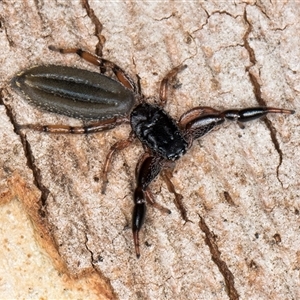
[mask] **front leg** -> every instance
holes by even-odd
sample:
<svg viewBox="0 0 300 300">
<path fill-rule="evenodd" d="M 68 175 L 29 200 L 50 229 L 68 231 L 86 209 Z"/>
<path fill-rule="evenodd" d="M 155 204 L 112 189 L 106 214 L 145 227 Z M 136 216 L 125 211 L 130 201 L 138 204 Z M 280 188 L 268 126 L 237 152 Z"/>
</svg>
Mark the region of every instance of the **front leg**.
<svg viewBox="0 0 300 300">
<path fill-rule="evenodd" d="M 222 111 L 219 111 L 209 107 L 196 107 L 182 115 L 182 116 L 179 120 L 179 126 L 185 133 L 186 138 L 189 142 L 190 147 L 194 140 L 199 138 L 203 136 L 212 130 L 217 126 L 225 122 L 225 120 L 234 121 L 239 124 L 258 119 L 263 117 L 269 113 L 292 114 L 296 111 L 292 110 L 278 108 L 270 107 L 256 107 L 241 109 L 234 109 Z"/>
<path fill-rule="evenodd" d="M 133 237 L 136 255 L 138 259 L 140 256 L 139 232 L 143 225 L 145 220 L 146 212 L 146 205 L 145 201 L 146 195 L 144 191 L 142 190 L 140 186 L 139 186 L 135 189 L 134 198 L 134 206 L 132 220 L 132 227 Z"/>
<path fill-rule="evenodd" d="M 237 110 L 226 110 L 219 114 L 228 120 L 240 122 L 242 123 L 250 121 L 261 118 L 269 113 L 289 114 L 293 114 L 296 112 L 293 110 L 285 109 L 270 107 L 250 107 L 252 108 L 248 108 Z"/>
<path fill-rule="evenodd" d="M 132 227 L 133 235 L 135 250 L 137 258 L 141 257 L 140 256 L 139 233 L 144 223 L 146 212 L 146 201 L 158 208 L 166 212 L 170 212 L 170 211 L 158 205 L 156 205 L 154 201 L 148 188 L 149 184 L 155 179 L 160 172 L 163 166 L 163 158 L 156 156 L 143 156 L 141 161 L 138 165 L 138 169 L 136 173 L 137 185 L 134 194 L 134 206 L 132 220 Z"/>
</svg>

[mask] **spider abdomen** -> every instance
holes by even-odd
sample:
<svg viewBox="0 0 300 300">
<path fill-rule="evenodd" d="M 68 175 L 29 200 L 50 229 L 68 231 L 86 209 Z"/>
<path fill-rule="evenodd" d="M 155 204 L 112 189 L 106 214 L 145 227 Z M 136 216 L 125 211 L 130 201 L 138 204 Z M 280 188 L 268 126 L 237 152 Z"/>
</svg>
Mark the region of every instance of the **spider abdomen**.
<svg viewBox="0 0 300 300">
<path fill-rule="evenodd" d="M 76 68 L 52 65 L 46 66 L 37 66 L 24 71 L 16 76 L 12 81 L 13 85 L 25 95 L 29 102 L 45 110 L 69 116 L 86 120 L 102 120 L 122 116 L 127 116 L 135 103 L 134 93 L 117 81 L 102 74 Z"/>
</svg>

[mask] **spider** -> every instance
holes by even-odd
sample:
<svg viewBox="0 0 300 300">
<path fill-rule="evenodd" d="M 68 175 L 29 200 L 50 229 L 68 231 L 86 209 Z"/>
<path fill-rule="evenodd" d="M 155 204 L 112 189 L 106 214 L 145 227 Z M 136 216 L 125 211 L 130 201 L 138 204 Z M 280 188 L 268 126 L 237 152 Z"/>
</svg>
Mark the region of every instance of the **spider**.
<svg viewBox="0 0 300 300">
<path fill-rule="evenodd" d="M 164 109 L 167 99 L 169 82 L 181 71 L 186 68 L 186 65 L 180 65 L 172 69 L 161 81 L 159 93 L 159 104 L 148 104 L 138 85 L 124 70 L 114 63 L 78 48 L 70 48 L 66 49 L 50 46 L 49 49 L 64 54 L 73 53 L 78 55 L 85 60 L 99 67 L 101 72 L 110 69 L 115 75 L 118 81 L 102 74 L 76 68 L 51 65 L 34 67 L 24 71 L 13 78 L 12 82 L 15 87 L 23 93 L 30 103 L 48 111 L 90 121 L 89 125 L 74 127 L 62 125 L 43 125 L 33 124 L 21 125 L 20 129 L 24 128 L 53 133 L 70 133 L 74 134 L 93 133 L 113 128 L 121 123 L 130 123 L 131 131 L 128 138 L 117 142 L 113 145 L 106 157 L 102 174 L 103 184 L 101 193 L 104 193 L 108 182 L 107 174 L 114 154 L 130 145 L 137 137 L 145 148 L 145 152 L 139 160 L 136 167 L 136 185 L 133 198 L 134 202 L 132 217 L 132 228 L 134 245 L 137 258 L 140 258 L 140 250 L 139 233 L 144 223 L 146 212 L 146 201 L 167 214 L 171 211 L 156 203 L 148 185 L 161 173 L 167 184 L 170 191 L 174 193 L 176 203 L 184 220 L 188 220 L 181 200 L 182 196 L 177 194 L 167 171 L 171 164 L 185 154 L 195 140 L 200 138 L 227 120 L 237 122 L 242 128 L 244 122 L 260 118 L 269 113 L 294 114 L 293 110 L 270 107 L 256 107 L 241 109 L 231 109 L 222 111 L 209 107 L 194 107 L 183 114 L 177 122 Z"/>
</svg>

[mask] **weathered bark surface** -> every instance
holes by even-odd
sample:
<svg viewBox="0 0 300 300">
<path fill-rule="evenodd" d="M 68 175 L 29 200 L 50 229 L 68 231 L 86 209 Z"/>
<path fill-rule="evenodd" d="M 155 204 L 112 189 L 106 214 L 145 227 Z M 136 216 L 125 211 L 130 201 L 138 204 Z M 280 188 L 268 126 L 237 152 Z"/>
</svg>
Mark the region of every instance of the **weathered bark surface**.
<svg viewBox="0 0 300 300">
<path fill-rule="evenodd" d="M 80 121 L 40 111 L 31 106 L 9 86 L 9 80 L 18 72 L 33 65 L 50 63 L 80 67 L 91 70 L 98 69 L 72 55 L 62 55 L 48 50 L 49 45 L 84 48 L 92 52 L 99 48 L 99 40 L 104 40 L 103 56 L 117 63 L 134 76 L 139 75 L 144 96 L 158 97 L 159 80 L 173 67 L 184 62 L 189 67 L 179 74 L 177 89 L 171 88 L 166 108 L 175 119 L 193 106 L 211 106 L 219 109 L 266 105 L 299 110 L 300 44 L 299 30 L 300 8 L 296 1 L 239 1 L 232 5 L 228 2 L 168 1 L 130 2 L 88 1 L 96 16 L 92 18 L 79 0 L 68 3 L 28 1 L 1 1 L 0 62 L 0 72 L 2 95 L 5 106 L 1 106 L 0 193 L 4 216 L 8 210 L 6 201 L 16 196 L 35 225 L 36 237 L 52 258 L 55 266 L 62 272 L 86 281 L 82 288 L 82 281 L 72 281 L 67 288 L 93 294 L 80 294 L 82 298 L 123 299 L 267 299 L 300 299 L 299 178 L 299 113 L 292 116 L 270 115 L 268 119 L 247 124 L 244 131 L 234 124 L 228 124 L 197 142 L 177 164 L 172 179 L 178 193 L 182 194 L 190 222 L 184 224 L 163 181 L 159 179 L 152 184 L 152 190 L 157 201 L 173 211 L 168 217 L 149 206 L 145 225 L 141 234 L 141 259 L 136 259 L 130 230 L 135 166 L 143 150 L 138 141 L 115 157 L 112 165 L 106 194 L 101 196 L 101 171 L 106 154 L 113 143 L 129 135 L 129 126 L 121 126 L 114 130 L 92 135 L 52 135 L 29 131 L 23 140 L 24 148 L 12 125 L 33 123 L 81 125 Z M 19 276 L 10 261 L 17 258 L 9 257 L 1 269 L 11 276 Z M 5 279 L 0 294 L 11 288 L 18 295 L 18 286 L 11 283 L 7 289 Z M 54 295 L 34 287 L 37 297 Z M 9 227 L 5 218 L 0 228 Z M 31 290 L 22 294 L 26 299 L 30 294 Z M 61 297 L 68 297 L 63 289 Z M 49 288 L 53 287 L 51 276 Z"/>
</svg>

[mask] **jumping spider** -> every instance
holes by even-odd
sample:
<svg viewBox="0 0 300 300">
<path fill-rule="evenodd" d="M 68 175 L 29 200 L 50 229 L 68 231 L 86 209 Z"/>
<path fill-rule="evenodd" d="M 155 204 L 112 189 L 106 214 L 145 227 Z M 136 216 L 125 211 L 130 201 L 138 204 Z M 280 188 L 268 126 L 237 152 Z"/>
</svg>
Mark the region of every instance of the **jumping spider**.
<svg viewBox="0 0 300 300">
<path fill-rule="evenodd" d="M 146 202 L 166 212 L 170 211 L 156 203 L 150 190 L 149 185 L 157 176 L 160 172 L 167 168 L 171 161 L 177 161 L 192 145 L 194 140 L 200 138 L 227 120 L 242 123 L 263 117 L 268 113 L 294 114 L 293 110 L 268 107 L 258 107 L 220 111 L 210 107 L 195 107 L 186 112 L 176 121 L 163 109 L 167 101 L 168 83 L 187 65 L 180 65 L 171 70 L 161 81 L 159 95 L 159 104 L 148 104 L 136 84 L 125 71 L 112 62 L 77 48 L 59 49 L 51 46 L 50 49 L 62 53 L 75 53 L 87 61 L 101 68 L 100 70 L 108 69 L 112 70 L 118 80 L 118 82 L 102 74 L 74 68 L 50 65 L 34 67 L 19 74 L 13 79 L 14 85 L 25 94 L 28 101 L 45 110 L 85 120 L 92 121 L 88 126 L 75 127 L 60 125 L 24 125 L 19 127 L 54 133 L 71 133 L 76 134 L 97 132 L 110 129 L 122 123 L 130 123 L 131 132 L 128 138 L 117 142 L 111 148 L 106 157 L 102 174 L 103 182 L 102 192 L 104 193 L 107 183 L 107 173 L 114 153 L 123 149 L 130 145 L 135 138 L 139 139 L 146 150 L 138 162 L 136 169 L 136 187 L 134 193 L 134 206 L 132 220 L 132 230 L 136 256 L 140 257 L 139 233 L 144 222 L 146 211 Z M 164 176 L 170 190 L 179 198 L 167 172 Z M 182 212 L 183 219 L 187 220 L 186 213 Z"/>
</svg>

